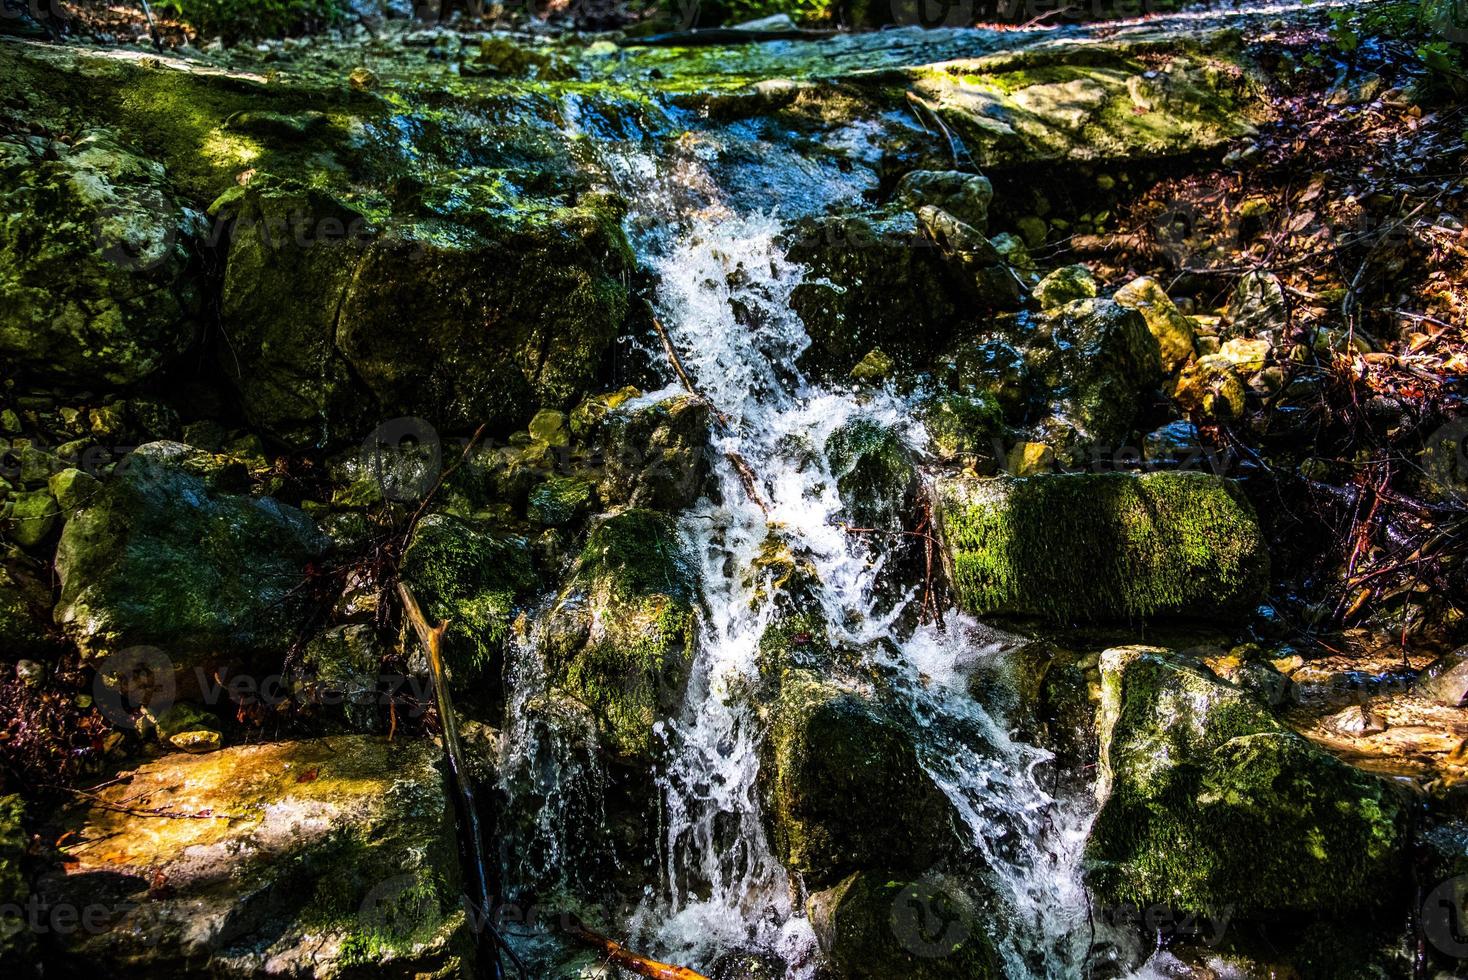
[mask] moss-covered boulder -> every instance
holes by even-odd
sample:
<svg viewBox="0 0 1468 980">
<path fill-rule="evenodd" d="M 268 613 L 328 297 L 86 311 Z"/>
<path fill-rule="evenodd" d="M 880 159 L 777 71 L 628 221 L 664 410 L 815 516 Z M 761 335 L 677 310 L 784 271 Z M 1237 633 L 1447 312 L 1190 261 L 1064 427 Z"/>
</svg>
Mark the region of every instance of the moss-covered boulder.
<svg viewBox="0 0 1468 980">
<path fill-rule="evenodd" d="M 1154 617 L 1228 618 L 1248 609 L 1261 597 L 1268 581 L 1269 558 L 1254 511 L 1236 484 L 1206 473 L 1160 472 L 1152 473 L 1055 474 L 1018 478 L 950 478 L 939 481 L 937 492 L 945 562 L 960 605 L 975 615 L 1003 614 L 1040 616 L 1061 622 L 1147 619 Z"/>
<path fill-rule="evenodd" d="M 0 657 L 12 659 L 32 653 L 45 644 L 47 637 L 45 625 L 50 613 L 53 595 L 42 579 L 38 564 L 20 552 L 8 550 L 0 555 Z"/>
<path fill-rule="evenodd" d="M 833 887 L 812 895 L 807 902 L 808 915 L 822 949 L 839 976 L 848 980 L 888 980 L 897 976 L 917 980 L 997 980 L 1004 976 L 999 957 L 986 931 L 988 917 L 983 906 L 967 886 L 953 877 L 932 873 L 917 877 L 905 872 L 880 870 L 857 872 Z"/>
<path fill-rule="evenodd" d="M 429 622 L 449 621 L 444 653 L 455 686 L 467 690 L 500 665 L 518 605 L 532 596 L 538 583 L 528 544 L 523 538 L 498 533 L 448 514 L 430 514 L 420 521 L 402 559 L 402 579 L 411 586 Z"/>
<path fill-rule="evenodd" d="M 683 535 L 670 517 L 650 510 L 632 509 L 606 518 L 592 528 L 569 581 L 552 610 L 543 632 L 542 649 L 551 683 L 585 703 L 595 718 L 605 747 L 618 757 L 647 759 L 656 748 L 655 726 L 681 706 L 696 646 L 698 622 L 698 571 Z"/>
<path fill-rule="evenodd" d="M 1151 277 L 1140 277 L 1117 290 L 1113 297 L 1115 302 L 1140 312 L 1153 336 L 1157 340 L 1164 370 L 1170 373 L 1176 371 L 1195 356 L 1195 332 L 1191 320 L 1180 311 L 1159 283 Z"/>
<path fill-rule="evenodd" d="M 94 927 L 56 933 L 56 953 L 62 964 L 120 976 L 192 976 L 203 962 L 220 976 L 471 976 L 473 943 L 462 901 L 456 823 L 433 741 L 344 736 L 327 739 L 236 747 L 205 755 L 172 754 L 153 761 L 100 790 L 95 803 L 66 814 L 52 839 L 68 837 L 65 870 L 40 877 L 36 890 L 47 903 L 105 910 Z M 157 812 L 139 812 L 139 798 Z"/>
<path fill-rule="evenodd" d="M 710 444 L 712 409 L 705 400 L 689 395 L 678 395 L 649 404 L 636 404 L 610 412 L 599 427 L 604 449 L 605 468 L 599 491 L 606 503 L 675 512 L 691 505 L 707 489 L 712 457 Z"/>
<path fill-rule="evenodd" d="M 459 226 L 425 221 L 387 226 L 319 191 L 271 183 L 234 196 L 216 209 L 234 221 L 220 316 L 231 343 L 221 353 L 223 369 L 235 380 L 251 420 L 291 446 L 311 446 L 360 436 L 364 424 L 398 416 L 419 416 L 446 431 L 484 422 L 503 432 L 527 424 L 537 405 L 569 409 L 594 387 L 628 314 L 625 278 L 633 264 L 612 205 L 597 200 L 575 207 L 528 206 Z M 402 329 L 401 310 L 413 310 L 413 330 Z"/>
<path fill-rule="evenodd" d="M 202 229 L 202 216 L 185 208 L 174 196 L 162 166 L 130 151 L 114 133 L 95 129 L 69 144 L 37 137 L 0 139 L 0 351 L 9 371 L 19 375 L 67 385 L 130 384 L 148 376 L 190 345 L 197 331 L 198 278 L 191 274 L 191 239 Z"/>
<path fill-rule="evenodd" d="M 1204 667 L 1157 648 L 1117 648 L 1103 653 L 1101 710 L 1102 806 L 1086 845 L 1087 878 L 1104 903 L 1167 906 L 1191 913 L 1265 919 L 1294 914 L 1334 915 L 1361 912 L 1390 901 L 1403 869 L 1409 806 L 1388 783 L 1330 756 L 1284 727 L 1246 692 L 1215 677 Z"/>
<path fill-rule="evenodd" d="M 898 528 L 912 516 L 912 505 L 918 482 L 913 456 L 896 429 L 870 418 L 858 417 L 836 429 L 826 442 L 825 453 L 847 516 L 857 527 Z"/>
<path fill-rule="evenodd" d="M 63 587 L 54 618 L 88 655 L 101 655 L 122 648 L 143 645 L 158 647 L 180 667 L 225 658 L 271 654 L 277 658 L 295 638 L 305 609 L 307 565 L 323 555 L 330 542 L 304 513 L 268 497 L 243 496 L 243 468 L 233 461 L 168 441 L 143 445 L 122 460 L 93 501 L 69 517 L 61 536 L 55 563 Z"/>
<path fill-rule="evenodd" d="M 1049 273 L 1033 289 L 1034 298 L 1044 310 L 1054 309 L 1076 301 L 1094 298 L 1098 295 L 1098 284 L 1089 269 L 1085 265 L 1076 264 L 1057 269 Z"/>
<path fill-rule="evenodd" d="M 814 887 L 830 886 L 854 870 L 866 868 L 900 868 L 914 873 L 929 867 L 957 845 L 957 817 L 950 802 L 920 764 L 911 729 L 877 700 L 803 670 L 790 670 L 781 678 L 779 696 L 770 710 L 770 728 L 762 747 L 759 779 L 772 844 L 779 859 Z"/>
</svg>

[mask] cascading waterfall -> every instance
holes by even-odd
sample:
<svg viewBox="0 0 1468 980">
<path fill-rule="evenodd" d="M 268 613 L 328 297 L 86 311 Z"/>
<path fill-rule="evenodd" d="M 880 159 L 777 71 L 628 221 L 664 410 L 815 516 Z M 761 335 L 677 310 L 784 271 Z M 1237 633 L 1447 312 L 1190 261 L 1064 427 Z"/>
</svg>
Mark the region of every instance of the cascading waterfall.
<svg viewBox="0 0 1468 980">
<path fill-rule="evenodd" d="M 995 939 L 1011 978 L 1081 976 L 1092 940 L 1078 868 L 1089 808 L 1047 794 L 1037 771 L 1050 755 L 1010 737 L 1003 719 L 990 714 L 967 690 L 968 674 L 996 649 L 978 624 L 950 613 L 946 627 L 909 625 L 915 593 L 893 598 L 880 553 L 846 531 L 835 477 L 819 451 L 834 430 L 858 416 L 897 430 L 919 452 L 927 437 L 907 401 L 889 392 L 857 394 L 810 383 L 794 365 L 810 341 L 789 299 L 808 271 L 786 257 L 782 216 L 726 200 L 706 156 L 697 152 L 659 159 L 653 147 L 624 137 L 600 144 L 602 163 L 631 207 L 626 228 L 642 263 L 657 278 L 654 305 L 689 373 L 727 422 L 714 436 L 717 502 L 705 498 L 683 516 L 682 526 L 702 564 L 704 615 L 701 638 L 684 710 L 659 726 L 666 761 L 659 780 L 663 803 L 660 881 L 649 889 L 628 927 L 634 941 L 669 960 L 704 967 L 732 949 L 779 959 L 788 978 L 811 977 L 820 961 L 815 938 L 786 872 L 766 841 L 756 786 L 762 721 L 741 691 L 756 679 L 757 642 L 775 611 L 760 582 L 750 575 L 761 548 L 773 531 L 796 546 L 820 573 L 816 598 L 835 640 L 865 650 L 887 680 L 885 694 L 918 732 L 920 761 L 959 813 L 1003 910 Z M 564 775 L 533 766 L 534 757 L 565 758 L 524 721 L 525 692 L 512 704 L 514 738 L 528 738 L 518 763 L 540 781 L 543 796 L 565 807 Z M 751 499 L 736 468 L 723 457 L 731 451 L 747 462 L 759 480 L 760 503 Z M 592 112 L 578 103 L 567 105 L 567 116 L 596 144 Z M 859 189 L 848 185 L 808 195 L 817 206 Z"/>
</svg>

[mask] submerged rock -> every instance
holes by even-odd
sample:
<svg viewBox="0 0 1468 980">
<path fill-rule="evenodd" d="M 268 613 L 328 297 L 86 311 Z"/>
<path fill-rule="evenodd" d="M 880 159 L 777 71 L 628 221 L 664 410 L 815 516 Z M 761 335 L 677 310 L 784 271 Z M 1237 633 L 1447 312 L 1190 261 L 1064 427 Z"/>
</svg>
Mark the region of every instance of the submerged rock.
<svg viewBox="0 0 1468 980">
<path fill-rule="evenodd" d="M 158 646 L 179 668 L 225 658 L 272 654 L 278 658 L 294 638 L 304 612 L 307 565 L 323 555 L 330 542 L 303 512 L 269 498 L 239 495 L 244 471 L 234 462 L 169 441 L 144 445 L 125 458 L 94 499 L 67 520 L 55 560 L 63 591 L 54 618 L 87 654 L 95 656 L 138 645 Z"/>
<path fill-rule="evenodd" d="M 1321 751 L 1286 728 L 1246 692 L 1213 676 L 1206 668 L 1159 648 L 1116 648 L 1102 655 L 1101 778 L 1097 789 L 1103 803 L 1086 845 L 1088 880 L 1103 901 L 1147 907 L 1160 903 L 1181 911 L 1259 919 L 1299 913 L 1344 914 L 1370 909 L 1389 901 L 1403 866 L 1408 807 L 1388 784 Z"/>
<path fill-rule="evenodd" d="M 955 878 L 933 873 L 916 878 L 904 872 L 871 871 L 855 873 L 836 886 L 810 896 L 806 908 L 821 947 L 840 976 L 848 980 L 888 980 L 899 977 L 915 980 L 998 980 L 1004 975 L 999 958 L 985 930 L 989 918 L 982 904 Z"/>
<path fill-rule="evenodd" d="M 1036 615 L 1062 622 L 1077 620 L 1119 620 L 1172 616 L 1208 618 L 1228 617 L 1253 607 L 1268 583 L 1269 558 L 1253 509 L 1234 483 L 1205 473 L 1161 472 L 1040 475 L 1027 478 L 946 478 L 937 484 L 939 520 L 944 539 L 944 557 L 960 606 L 974 614 Z"/>
<path fill-rule="evenodd" d="M 173 754 L 151 762 L 98 792 L 98 802 L 62 819 L 81 843 L 67 847 L 65 868 L 41 877 L 36 889 L 46 902 L 100 910 L 99 926 L 55 935 L 64 962 L 151 976 L 188 975 L 204 963 L 218 977 L 380 975 L 469 976 L 474 946 L 462 900 L 454 814 L 433 742 L 346 737 L 239 747 L 201 756 Z M 180 815 L 172 818 L 136 811 L 139 798 L 160 813 Z"/>
<path fill-rule="evenodd" d="M 909 729 L 875 700 L 802 670 L 791 670 L 781 680 L 781 691 L 771 711 L 770 728 L 761 752 L 760 783 L 774 851 L 781 861 L 815 887 L 834 883 L 851 871 L 866 868 L 898 868 L 920 873 L 956 846 L 956 817 L 951 803 L 922 768 Z"/>
<path fill-rule="evenodd" d="M 581 701 L 592 711 L 607 749 L 621 758 L 649 758 L 655 750 L 655 726 L 682 705 L 697 640 L 698 572 L 681 533 L 671 518 L 653 511 L 633 509 L 606 518 L 592 529 L 570 580 L 548 617 L 541 648 L 552 683 Z"/>
<path fill-rule="evenodd" d="M 197 277 L 191 274 L 190 239 L 203 228 L 202 217 L 182 206 L 173 194 L 162 166 L 132 153 L 110 132 L 95 129 L 69 145 L 37 138 L 0 140 L 0 311 L 0 356 L 19 375 L 68 385 L 129 384 L 145 378 L 187 348 L 196 334 L 199 303 Z"/>
<path fill-rule="evenodd" d="M 513 215 L 485 215 L 473 226 L 449 228 L 427 223 L 380 228 L 363 214 L 320 192 L 277 186 L 249 190 L 224 207 L 235 219 L 220 315 L 231 342 L 222 354 L 224 370 L 235 380 L 252 421 L 291 446 L 307 447 L 359 436 L 364 424 L 395 416 L 421 416 L 441 428 L 471 428 L 480 421 L 502 431 L 525 425 L 538 405 L 568 409 L 593 387 L 628 315 L 626 277 L 632 263 L 613 208 L 599 203 L 570 208 L 527 208 Z M 401 310 L 413 310 L 413 330 L 403 330 Z"/>
</svg>

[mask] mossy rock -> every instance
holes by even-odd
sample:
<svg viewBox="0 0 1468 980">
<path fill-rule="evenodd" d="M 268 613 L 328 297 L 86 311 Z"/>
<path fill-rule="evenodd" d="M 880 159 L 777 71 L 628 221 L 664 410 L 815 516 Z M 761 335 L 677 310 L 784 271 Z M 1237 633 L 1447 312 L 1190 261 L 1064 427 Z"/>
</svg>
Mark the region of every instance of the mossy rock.
<svg viewBox="0 0 1468 980">
<path fill-rule="evenodd" d="M 931 399 L 923 406 L 922 415 L 931 450 L 941 459 L 949 461 L 965 457 L 994 458 L 997 454 L 999 443 L 1006 431 L 1002 409 L 992 396 L 945 395 Z"/>
<path fill-rule="evenodd" d="M 925 205 L 939 208 L 983 234 L 987 227 L 989 206 L 993 198 L 993 186 L 983 175 L 956 171 L 910 171 L 899 180 L 896 190 L 896 197 L 911 210 L 916 211 Z"/>
<path fill-rule="evenodd" d="M 968 887 L 953 877 L 931 873 L 916 878 L 908 872 L 879 870 L 858 872 L 828 890 L 812 895 L 807 903 L 808 914 L 824 953 L 843 980 L 888 980 L 899 977 L 921 980 L 1000 980 L 1004 975 L 998 953 L 985 930 L 990 915 Z"/>
<path fill-rule="evenodd" d="M 571 577 L 549 617 L 541 648 L 553 683 L 585 704 L 595 717 L 605 747 L 623 759 L 648 759 L 656 750 L 655 726 L 682 705 L 697 641 L 699 576 L 686 542 L 673 519 L 651 510 L 632 509 L 606 518 L 592 528 Z"/>
<path fill-rule="evenodd" d="M 812 344 L 799 359 L 803 368 L 834 377 L 845 377 L 873 348 L 879 348 L 902 368 L 927 361 L 970 316 L 978 301 L 972 274 L 952 265 L 921 229 L 913 214 L 879 215 L 809 219 L 795 227 L 787 257 L 808 267 L 804 281 L 794 289 L 789 302 L 804 324 Z"/>
<path fill-rule="evenodd" d="M 572 208 L 526 208 L 463 227 L 406 223 L 383 229 L 323 192 L 282 184 L 251 189 L 224 210 L 235 218 L 220 314 L 231 342 L 221 354 L 223 369 L 235 379 L 250 419 L 290 446 L 315 446 L 359 437 L 366 420 L 417 415 L 445 431 L 485 422 L 499 432 L 526 425 L 538 405 L 568 409 L 594 388 L 627 316 L 628 298 L 624 280 L 632 261 L 613 208 L 597 201 Z M 403 331 L 398 310 L 413 309 L 415 330 Z"/>
<path fill-rule="evenodd" d="M 1103 653 L 1101 726 L 1103 803 L 1086 846 L 1087 879 L 1104 902 L 1170 906 L 1185 912 L 1263 920 L 1290 915 L 1349 915 L 1388 903 L 1403 874 L 1409 805 L 1388 783 L 1332 757 L 1284 727 L 1246 692 L 1213 676 L 1207 669 L 1158 648 L 1118 648 Z"/>
<path fill-rule="evenodd" d="M 17 795 L 0 796 L 0 911 L 0 966 L 8 967 L 12 976 L 27 976 L 34 970 L 35 938 L 24 918 L 30 893 L 28 878 L 24 865 L 29 848 L 30 839 L 22 824 L 25 813 L 24 801 Z"/>
<path fill-rule="evenodd" d="M 46 623 L 49 618 L 52 601 L 51 591 L 42 580 L 38 563 L 17 551 L 0 554 L 0 650 L 9 660 L 34 653 L 47 643 Z"/>
<path fill-rule="evenodd" d="M 1235 483 L 1204 473 L 1158 472 L 1154 473 L 1053 474 L 1021 478 L 948 478 L 937 485 L 945 561 L 960 606 L 976 615 L 1004 614 L 1041 616 L 1057 622 L 1138 620 L 1159 617 L 1219 618 L 1235 616 L 1253 606 L 1268 584 L 1269 559 L 1254 511 Z"/>
<path fill-rule="evenodd" d="M 528 515 L 531 520 L 549 527 L 564 527 L 583 519 L 595 506 L 597 498 L 596 486 L 588 480 L 574 476 L 552 476 L 530 491 L 528 499 Z"/>
<path fill-rule="evenodd" d="M 469 692 L 488 673 L 497 671 L 511 632 L 511 624 L 521 602 L 533 595 L 538 583 L 528 544 L 523 538 L 495 533 L 479 525 L 445 514 L 430 514 L 420 521 L 402 560 L 402 578 L 410 584 L 429 622 L 449 621 L 444 654 L 455 687 Z"/>
<path fill-rule="evenodd" d="M 820 679 L 818 674 L 792 669 L 781 678 L 779 696 L 770 710 L 770 728 L 761 749 L 760 785 L 772 846 L 782 862 L 816 888 L 835 883 L 855 869 L 896 866 L 917 873 L 954 850 L 957 843 L 956 816 L 951 803 L 923 769 L 908 725 L 871 697 Z"/>
<path fill-rule="evenodd" d="M 1098 286 L 1090 270 L 1084 265 L 1076 264 L 1057 269 L 1045 276 L 1036 286 L 1033 292 L 1036 300 L 1044 310 L 1057 308 L 1076 301 L 1094 298 L 1098 295 Z"/>
<path fill-rule="evenodd" d="M 826 441 L 825 453 L 847 516 L 856 526 L 887 529 L 900 528 L 912 515 L 912 504 L 917 485 L 917 473 L 912 454 L 895 429 L 868 418 L 857 418 L 839 427 Z"/>
<path fill-rule="evenodd" d="M 704 399 L 681 394 L 646 405 L 638 405 L 612 410 L 598 428 L 604 447 L 605 473 L 599 489 L 608 504 L 650 508 L 665 511 L 678 511 L 692 505 L 707 489 L 712 457 L 710 442 L 713 409 Z"/>
<path fill-rule="evenodd" d="M 130 151 L 112 132 L 92 130 L 70 145 L 38 138 L 0 140 L 0 310 L 0 355 L 16 375 L 68 385 L 125 385 L 143 380 L 183 352 L 195 338 L 200 299 L 191 243 L 204 226 L 202 216 L 185 208 L 174 195 L 162 166 Z"/>
<path fill-rule="evenodd" d="M 1195 356 L 1196 339 L 1192 321 L 1180 311 L 1159 283 L 1151 277 L 1140 277 L 1117 290 L 1113 297 L 1116 302 L 1140 312 L 1158 344 L 1164 370 L 1170 373 L 1174 373 Z"/>
<path fill-rule="evenodd" d="M 172 754 L 149 762 L 101 790 L 97 803 L 60 815 L 54 834 L 90 842 L 66 847 L 67 870 L 39 877 L 36 892 L 51 904 L 102 905 L 110 911 L 103 928 L 71 930 L 57 936 L 53 955 L 66 966 L 161 977 L 190 975 L 201 961 L 229 965 L 230 976 L 288 975 L 465 977 L 472 975 L 473 939 L 463 896 L 454 808 L 434 741 L 402 738 L 394 740 L 357 736 L 234 747 L 205 755 Z M 162 811 L 197 815 L 196 819 L 160 819 L 125 804 L 143 795 Z"/>
<path fill-rule="evenodd" d="M 330 542 L 303 512 L 269 498 L 238 495 L 243 472 L 237 463 L 177 443 L 159 442 L 140 447 L 122 461 L 91 503 L 70 516 L 63 530 L 55 562 L 63 590 L 54 618 L 88 655 L 98 656 L 138 645 L 157 646 L 181 668 L 229 657 L 279 656 L 294 639 L 304 616 L 308 564 L 321 558 Z"/>
</svg>

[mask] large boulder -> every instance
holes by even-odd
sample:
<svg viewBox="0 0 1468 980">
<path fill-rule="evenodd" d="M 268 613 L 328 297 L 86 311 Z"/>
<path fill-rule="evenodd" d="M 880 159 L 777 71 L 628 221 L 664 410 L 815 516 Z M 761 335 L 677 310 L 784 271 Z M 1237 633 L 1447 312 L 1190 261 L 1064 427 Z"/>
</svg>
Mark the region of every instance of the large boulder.
<svg viewBox="0 0 1468 980">
<path fill-rule="evenodd" d="M 1330 756 L 1287 729 L 1246 692 L 1214 676 L 1204 667 L 1159 648 L 1108 649 L 1102 656 L 1100 811 L 1086 845 L 1087 879 L 1106 904 L 1166 905 L 1185 912 L 1262 919 L 1298 914 L 1350 914 L 1388 902 L 1402 871 L 1410 807 L 1388 783 Z"/>
<path fill-rule="evenodd" d="M 87 654 L 95 656 L 138 645 L 158 647 L 179 667 L 235 657 L 282 653 L 296 637 L 304 612 L 308 564 L 322 556 L 330 543 L 305 513 L 267 497 L 247 497 L 243 466 L 172 441 L 146 444 L 123 459 L 95 497 L 66 521 L 55 561 L 63 589 L 54 618 Z"/>
<path fill-rule="evenodd" d="M 429 622 L 448 621 L 443 654 L 456 688 L 469 690 L 488 673 L 498 672 L 519 604 L 535 593 L 538 582 L 527 542 L 518 536 L 500 534 L 447 514 L 429 514 L 419 522 L 402 560 L 402 577 L 413 589 Z"/>
<path fill-rule="evenodd" d="M 39 878 L 36 891 L 51 906 L 69 905 L 94 914 L 94 924 L 55 935 L 62 960 L 113 976 L 166 977 L 193 975 L 204 968 L 214 977 L 313 976 L 470 977 L 473 945 L 463 900 L 454 812 L 434 742 L 343 736 L 327 739 L 245 746 L 199 756 L 175 754 L 152 761 L 102 788 L 92 802 L 64 816 L 54 839 L 71 838 L 62 868 Z"/>
<path fill-rule="evenodd" d="M 962 883 L 952 877 L 931 873 L 918 877 L 898 872 L 871 871 L 855 873 L 834 887 L 812 895 L 806 904 L 811 924 L 830 963 L 844 980 L 888 980 L 897 976 L 914 980 L 998 980 L 1004 975 L 998 955 L 984 930 L 988 917 L 981 902 Z"/>
<path fill-rule="evenodd" d="M 287 444 L 304 448 L 358 436 L 363 425 L 401 416 L 423 417 L 442 429 L 469 428 L 482 421 L 503 432 L 526 424 L 538 404 L 568 409 L 595 386 L 628 315 L 627 277 L 633 263 L 612 204 L 598 199 L 576 207 L 528 206 L 514 213 L 485 214 L 473 225 L 446 227 L 430 222 L 383 227 L 325 193 L 275 184 L 233 196 L 215 209 L 234 220 L 220 315 L 230 342 L 220 351 L 224 370 L 234 378 L 250 419 Z M 401 321 L 403 310 L 412 310 L 412 330 Z"/>
<path fill-rule="evenodd" d="M 952 852 L 957 841 L 957 817 L 952 804 L 921 766 L 910 727 L 874 698 L 825 680 L 812 672 L 798 669 L 786 671 L 770 716 L 770 727 L 762 748 L 759 778 L 773 849 L 782 862 L 813 887 L 832 885 L 855 870 L 886 867 L 919 873 Z"/>
<path fill-rule="evenodd" d="M 183 207 L 173 195 L 162 166 L 130 152 L 113 133 L 95 129 L 69 145 L 36 137 L 0 139 L 0 312 L 0 355 L 10 370 L 24 376 L 68 385 L 129 384 L 143 379 L 183 351 L 195 338 L 199 300 L 191 273 L 190 239 L 203 228 L 202 216 Z"/>
<path fill-rule="evenodd" d="M 913 514 L 912 504 L 918 484 L 917 470 L 912 455 L 896 429 L 868 417 L 858 417 L 837 428 L 825 443 L 825 453 L 847 516 L 860 527 L 889 529 L 901 527 Z"/>
<path fill-rule="evenodd" d="M 1058 622 L 1121 620 L 1158 617 L 1218 618 L 1238 615 L 1259 600 L 1268 582 L 1269 557 L 1254 511 L 1235 483 L 1203 472 L 1158 472 L 1152 473 L 1052 474 L 1018 478 L 946 477 L 936 487 L 945 565 L 960 605 L 972 614 L 1038 615 Z"/>
<path fill-rule="evenodd" d="M 653 511 L 632 509 L 606 518 L 592 528 L 571 576 L 547 619 L 541 646 L 551 683 L 583 702 L 595 717 L 603 743 L 613 755 L 627 759 L 650 757 L 656 748 L 655 726 L 682 705 L 696 645 L 698 622 L 698 571 L 683 535 L 670 517 Z"/>
</svg>

